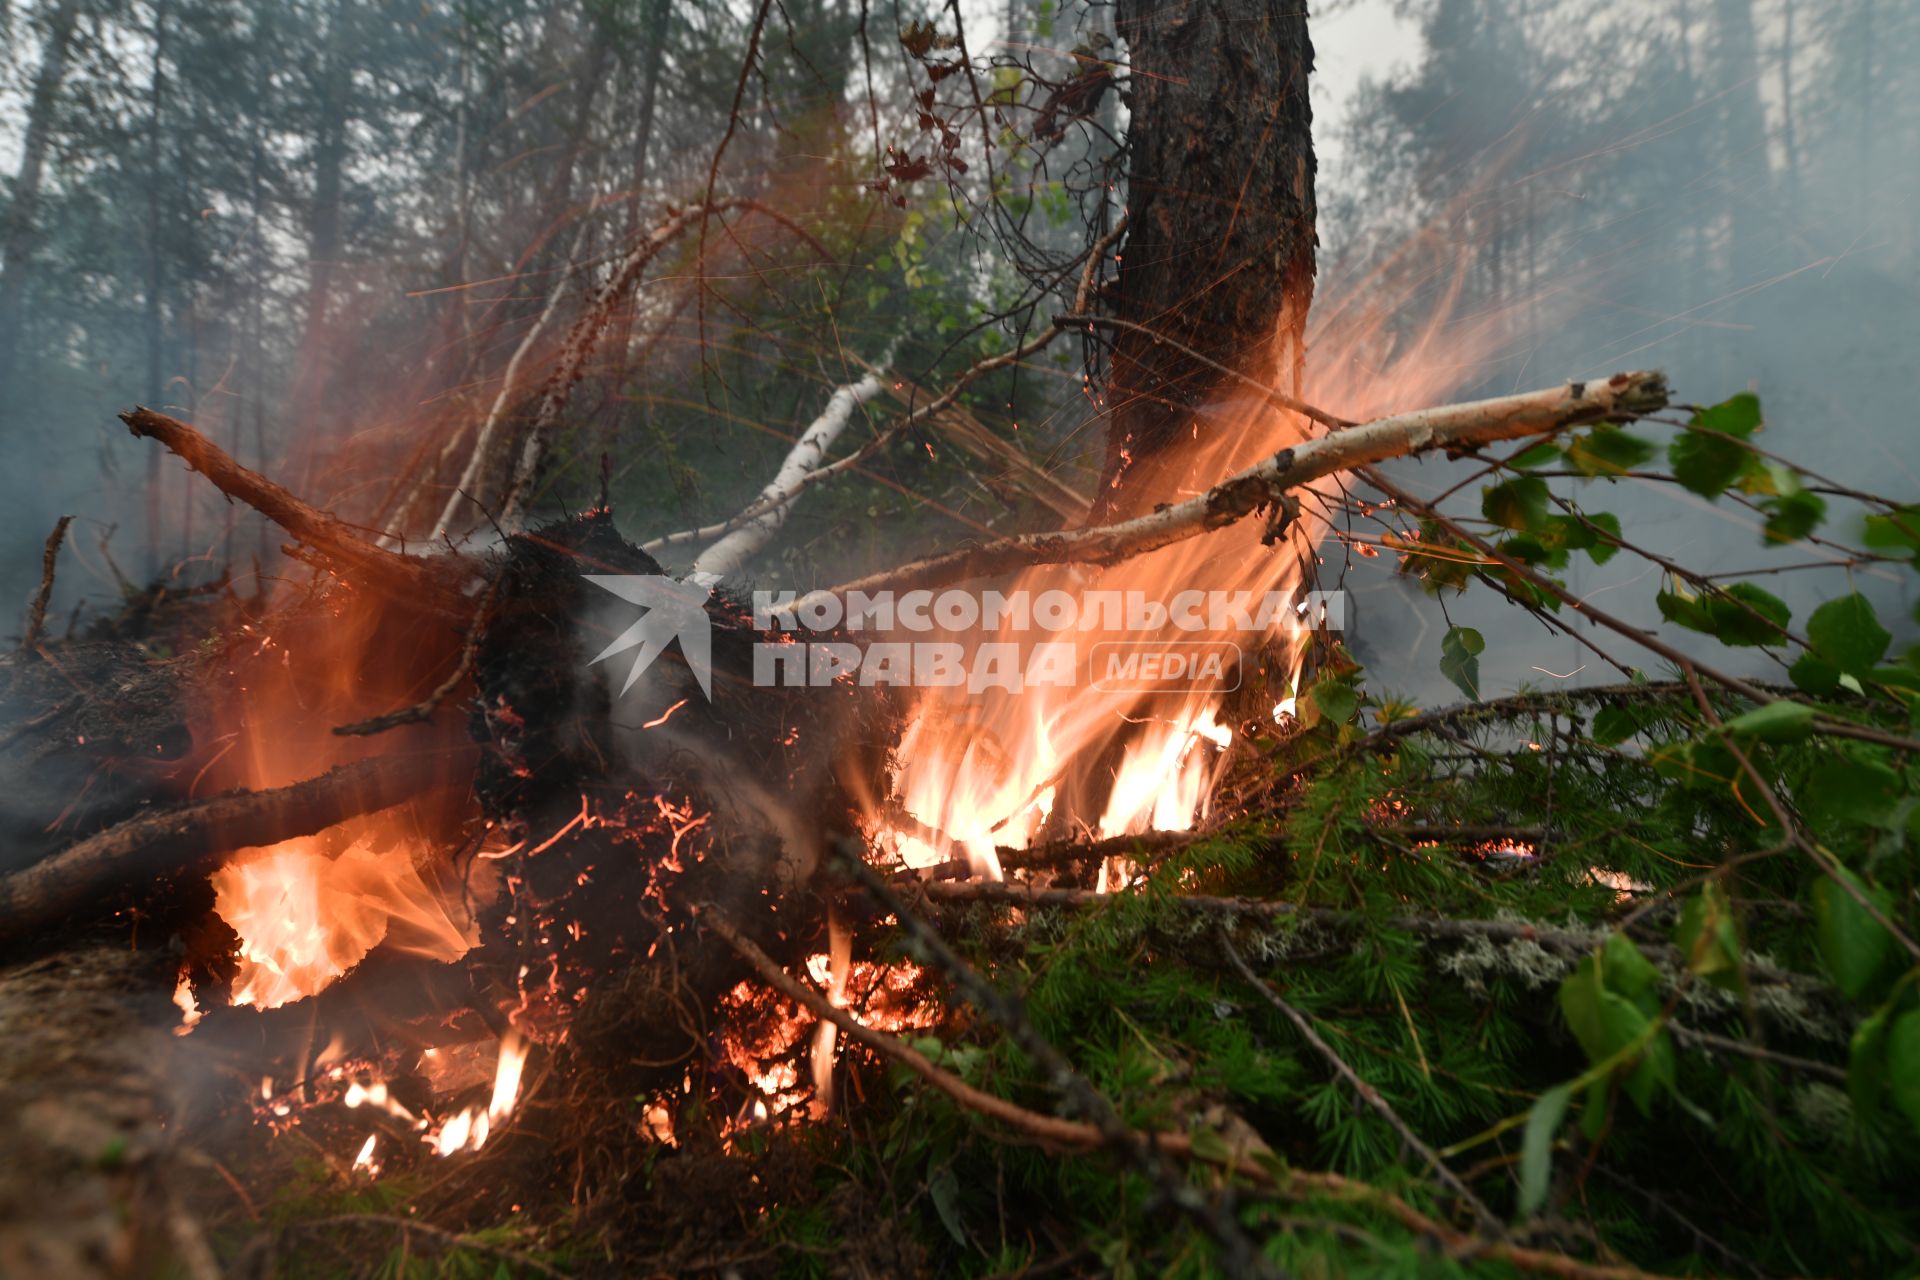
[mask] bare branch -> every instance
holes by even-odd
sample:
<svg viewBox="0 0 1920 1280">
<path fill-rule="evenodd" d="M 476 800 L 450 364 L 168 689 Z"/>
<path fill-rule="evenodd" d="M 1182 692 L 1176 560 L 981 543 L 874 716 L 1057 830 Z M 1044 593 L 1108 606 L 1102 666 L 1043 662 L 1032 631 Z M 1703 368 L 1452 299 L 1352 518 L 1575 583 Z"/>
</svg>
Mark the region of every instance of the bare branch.
<svg viewBox="0 0 1920 1280">
<path fill-rule="evenodd" d="M 156 439 L 229 496 L 259 511 L 309 547 L 325 556 L 334 570 L 394 598 L 420 603 L 448 612 L 465 612 L 459 587 L 470 562 L 445 556 L 432 561 L 379 547 L 329 512 L 313 507 L 279 485 L 240 464 L 188 424 L 140 406 L 119 415 L 135 436 Z"/>
<path fill-rule="evenodd" d="M 1082 529 L 1023 534 L 925 559 L 832 588 L 831 594 L 933 587 L 1049 563 L 1112 564 L 1230 524 L 1279 501 L 1286 492 L 1332 474 L 1389 458 L 1544 434 L 1582 423 L 1637 416 L 1663 407 L 1667 396 L 1665 377 L 1657 372 L 1620 373 L 1605 382 L 1577 383 L 1518 395 L 1397 415 L 1302 442 L 1228 478 L 1202 495 L 1120 523 Z"/>
</svg>

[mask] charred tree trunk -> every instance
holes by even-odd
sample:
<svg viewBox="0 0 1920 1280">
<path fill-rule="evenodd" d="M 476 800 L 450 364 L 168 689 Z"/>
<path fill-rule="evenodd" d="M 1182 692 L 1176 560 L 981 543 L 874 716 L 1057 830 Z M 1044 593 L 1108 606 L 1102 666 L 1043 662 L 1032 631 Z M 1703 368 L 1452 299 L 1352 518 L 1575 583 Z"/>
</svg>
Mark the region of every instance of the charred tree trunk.
<svg viewBox="0 0 1920 1280">
<path fill-rule="evenodd" d="M 1316 212 L 1308 78 L 1313 59 L 1304 6 L 1277 0 L 1121 0 L 1116 25 L 1129 50 L 1129 226 L 1118 281 L 1106 302 L 1113 315 L 1153 331 L 1122 330 L 1113 345 L 1106 461 L 1092 519 L 1099 522 L 1135 514 L 1156 496 L 1142 478 L 1143 463 L 1189 432 L 1195 410 L 1221 382 L 1217 370 L 1151 335 L 1161 334 L 1214 362 L 1263 381 L 1297 382 L 1313 284 Z"/>
<path fill-rule="evenodd" d="M 25 274 L 37 229 L 37 213 L 46 157 L 51 145 L 53 112 L 64 83 L 78 10 L 78 0 L 62 0 L 51 16 L 39 70 L 35 78 L 19 169 L 14 181 L 4 223 L 0 225 L 0 399 L 6 399 L 17 356 L 21 332 L 19 315 L 25 284 Z"/>
</svg>

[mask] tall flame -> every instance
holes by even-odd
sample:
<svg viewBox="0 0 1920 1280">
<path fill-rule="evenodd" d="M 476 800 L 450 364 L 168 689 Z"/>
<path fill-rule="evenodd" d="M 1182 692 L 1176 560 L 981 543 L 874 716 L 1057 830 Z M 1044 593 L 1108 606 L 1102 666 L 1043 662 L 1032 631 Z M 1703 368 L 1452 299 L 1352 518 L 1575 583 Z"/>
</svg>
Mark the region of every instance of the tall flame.
<svg viewBox="0 0 1920 1280">
<path fill-rule="evenodd" d="M 1091 681 L 1090 659 L 1100 643 L 1154 641 L 1143 633 L 1106 628 L 1102 620 L 1070 637 L 1082 667 L 1075 686 L 1040 685 L 1011 690 L 924 689 L 900 747 L 893 791 L 906 820 L 882 817 L 877 844 L 913 867 L 946 860 L 941 836 L 965 856 L 976 876 L 1000 878 L 997 847 L 1023 848 L 1049 827 L 1056 796 L 1073 795 L 1087 812 L 1070 812 L 1057 834 L 1111 837 L 1153 830 L 1185 830 L 1198 822 L 1235 731 L 1225 709 L 1230 688 L 1210 687 L 1152 693 L 1103 690 Z M 1496 346 L 1505 317 L 1489 313 L 1458 324 L 1453 316 L 1468 259 L 1431 237 L 1419 238 L 1348 287 L 1349 300 L 1323 306 L 1307 367 L 1305 398 L 1356 421 L 1438 401 L 1473 374 L 1475 360 Z M 1303 590 L 1337 485 L 1332 479 L 1317 484 L 1276 546 L 1264 545 L 1261 522 L 1248 519 L 1104 569 L 1047 565 L 1026 571 L 1003 588 L 1010 593 L 1133 591 L 1164 603 L 1183 591 L 1293 593 Z M 1246 394 L 1211 408 L 1184 447 L 1156 466 L 1154 498 L 1171 502 L 1193 496 L 1236 470 L 1308 438 L 1311 423 Z M 1292 711 L 1313 622 L 1289 613 L 1266 636 L 1235 630 L 1181 631 L 1177 641 L 1237 645 L 1245 662 L 1264 657 L 1270 685 L 1283 692 L 1259 709 L 1277 719 Z M 1416 293 L 1424 323 L 1403 325 Z M 1004 633 L 986 640 L 1018 643 L 1027 637 Z"/>
</svg>

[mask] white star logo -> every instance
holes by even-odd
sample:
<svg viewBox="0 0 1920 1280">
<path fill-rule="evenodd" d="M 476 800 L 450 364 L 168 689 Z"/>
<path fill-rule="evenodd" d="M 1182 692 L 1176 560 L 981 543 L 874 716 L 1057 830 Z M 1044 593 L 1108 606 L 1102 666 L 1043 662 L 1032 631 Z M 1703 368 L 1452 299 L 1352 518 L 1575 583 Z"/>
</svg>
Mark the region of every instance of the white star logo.
<svg viewBox="0 0 1920 1280">
<path fill-rule="evenodd" d="M 689 669 L 705 696 L 711 701 L 711 623 L 704 606 L 712 591 L 712 583 L 699 580 L 684 582 L 662 575 L 583 575 L 589 582 L 647 611 L 589 662 L 592 666 L 626 650 L 638 649 L 620 692 L 623 696 L 671 643 L 677 639 Z"/>
</svg>

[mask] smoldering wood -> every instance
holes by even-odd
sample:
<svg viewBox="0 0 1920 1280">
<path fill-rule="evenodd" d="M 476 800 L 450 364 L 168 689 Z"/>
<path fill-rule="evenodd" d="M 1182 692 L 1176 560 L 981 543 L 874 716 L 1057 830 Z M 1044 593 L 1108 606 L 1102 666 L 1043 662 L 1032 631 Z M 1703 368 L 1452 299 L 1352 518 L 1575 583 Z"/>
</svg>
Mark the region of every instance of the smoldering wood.
<svg viewBox="0 0 1920 1280">
<path fill-rule="evenodd" d="M 350 818 L 386 809 L 441 786 L 471 768 L 470 760 L 438 752 L 377 757 L 338 767 L 300 783 L 268 790 L 238 792 L 127 821 L 79 842 L 52 857 L 0 879 L 0 939 L 14 939 L 84 907 L 99 908 L 103 896 L 142 887 L 157 878 L 210 871 L 227 853 L 318 833 Z"/>
</svg>

